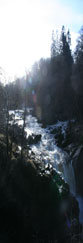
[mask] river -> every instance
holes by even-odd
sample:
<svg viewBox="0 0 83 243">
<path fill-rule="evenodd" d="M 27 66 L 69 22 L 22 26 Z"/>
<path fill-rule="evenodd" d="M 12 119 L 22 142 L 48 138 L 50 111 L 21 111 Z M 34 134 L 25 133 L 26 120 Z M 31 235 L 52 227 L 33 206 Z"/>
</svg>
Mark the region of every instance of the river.
<svg viewBox="0 0 83 243">
<path fill-rule="evenodd" d="M 76 195 L 76 185 L 74 171 L 73 167 L 68 154 L 58 147 L 56 145 L 54 135 L 50 132 L 56 127 L 61 126 L 62 131 L 65 137 L 65 130 L 67 126 L 68 122 L 69 121 L 61 122 L 58 121 L 56 125 L 52 125 L 45 127 L 47 128 L 42 128 L 42 124 L 38 123 L 37 118 L 32 116 L 30 113 L 30 110 L 28 110 L 28 114 L 29 113 L 26 117 L 26 127 L 25 129 L 27 136 L 34 134 L 36 135 L 41 134 L 41 140 L 37 144 L 31 145 L 31 151 L 33 151 L 36 156 L 37 159 L 42 161 L 46 166 L 49 164 L 60 173 L 65 180 L 69 185 L 71 193 L 77 198 L 79 205 L 80 210 L 79 217 L 80 222 L 83 224 L 83 198 L 79 196 Z M 19 124 L 17 125 L 23 125 L 23 118 L 22 120 L 23 111 L 21 110 L 17 111 L 10 111 L 10 116 L 12 113 L 15 114 L 15 122 Z"/>
</svg>

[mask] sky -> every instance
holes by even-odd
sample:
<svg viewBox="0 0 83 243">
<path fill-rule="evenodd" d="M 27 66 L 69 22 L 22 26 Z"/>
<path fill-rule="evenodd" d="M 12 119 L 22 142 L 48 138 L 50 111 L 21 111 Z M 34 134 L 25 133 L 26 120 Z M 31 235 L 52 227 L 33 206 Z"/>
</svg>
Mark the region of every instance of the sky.
<svg viewBox="0 0 83 243">
<path fill-rule="evenodd" d="M 37 61 L 42 57 L 46 58 L 50 56 L 50 51 L 52 31 L 53 30 L 61 29 L 62 25 L 64 25 L 66 29 L 70 29 L 72 40 L 72 49 L 74 49 L 79 30 L 83 24 L 83 0 L 0 0 L 0 67 L 2 67 L 11 79 L 16 77 L 23 76 L 35 61 Z"/>
</svg>

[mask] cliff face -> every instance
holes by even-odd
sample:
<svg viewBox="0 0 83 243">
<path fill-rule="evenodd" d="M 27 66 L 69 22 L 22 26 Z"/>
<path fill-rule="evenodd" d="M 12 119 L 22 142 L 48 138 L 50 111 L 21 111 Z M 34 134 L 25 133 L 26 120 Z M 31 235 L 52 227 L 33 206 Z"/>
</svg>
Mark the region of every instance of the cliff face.
<svg viewBox="0 0 83 243">
<path fill-rule="evenodd" d="M 76 183 L 76 190 L 77 194 L 79 194 L 83 196 L 83 185 L 82 187 L 83 183 L 83 126 L 82 122 L 78 123 L 77 121 L 76 124 L 71 125 L 69 129 L 68 135 L 70 142 L 68 146 L 66 148 L 65 146 L 66 152 L 67 150 L 70 155 L 72 162 L 73 168 L 74 168 Z"/>
<path fill-rule="evenodd" d="M 69 154 L 70 160 L 71 162 L 72 160 L 72 165 L 74 169 L 76 184 L 76 193 L 81 195 L 83 196 L 83 163 L 83 121 L 77 122 L 79 121 L 69 121 L 65 130 L 65 137 L 64 134 L 62 132 L 61 128 L 58 128 L 58 129 L 54 131 L 55 135 L 55 140 L 58 146 L 60 147 Z"/>
</svg>

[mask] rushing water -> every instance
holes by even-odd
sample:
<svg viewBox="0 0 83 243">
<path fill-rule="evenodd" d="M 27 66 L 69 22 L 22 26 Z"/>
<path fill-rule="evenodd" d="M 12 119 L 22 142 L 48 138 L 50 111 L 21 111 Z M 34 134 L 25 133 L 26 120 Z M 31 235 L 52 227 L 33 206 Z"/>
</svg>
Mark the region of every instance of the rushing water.
<svg viewBox="0 0 83 243">
<path fill-rule="evenodd" d="M 55 128 L 56 126 L 56 128 L 60 125 L 65 138 L 65 130 L 67 126 L 67 122 L 57 122 L 57 124 L 52 126 L 48 126 L 47 128 L 42 128 L 42 124 L 39 124 L 36 118 L 29 114 L 26 118 L 26 126 L 25 130 L 27 134 L 27 138 L 30 135 L 34 134 L 36 135 L 41 134 L 41 140 L 37 144 L 31 145 L 31 150 L 35 153 L 37 160 L 40 160 L 47 165 L 47 164 L 51 164 L 59 173 L 61 173 L 67 183 L 69 184 L 71 193 L 75 195 L 76 195 L 76 187 L 74 171 L 72 164 L 72 162 L 69 157 L 68 154 L 58 147 L 56 146 L 55 139 L 53 134 L 51 134 L 51 130 Z M 12 112 L 15 116 L 15 121 L 20 125 L 24 124 L 23 123 L 23 121 L 22 117 L 23 111 L 19 110 L 21 111 L 15 111 L 15 113 L 12 111 L 9 113 L 12 114 Z M 80 221 L 83 225 L 83 211 L 82 207 L 83 199 L 79 196 L 77 199 L 79 203 L 80 210 L 80 214 L 79 219 L 80 217 Z"/>
</svg>

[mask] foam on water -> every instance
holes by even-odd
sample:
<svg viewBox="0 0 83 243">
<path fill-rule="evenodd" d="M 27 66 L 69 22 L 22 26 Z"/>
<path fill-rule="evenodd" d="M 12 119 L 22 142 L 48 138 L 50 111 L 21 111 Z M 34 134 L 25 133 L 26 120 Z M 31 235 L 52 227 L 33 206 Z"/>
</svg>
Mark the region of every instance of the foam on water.
<svg viewBox="0 0 83 243">
<path fill-rule="evenodd" d="M 56 146 L 55 142 L 54 135 L 49 132 L 55 128 L 61 127 L 62 131 L 65 137 L 65 130 L 67 129 L 68 121 L 64 122 L 57 122 L 57 124 L 52 126 L 48 126 L 47 128 L 42 128 L 42 125 L 38 123 L 37 119 L 31 115 L 28 115 L 26 118 L 26 126 L 25 130 L 27 134 L 27 137 L 32 134 L 38 135 L 36 134 L 41 134 L 41 138 L 40 142 L 31 146 L 31 150 L 36 154 L 36 158 L 39 160 L 43 161 L 45 164 L 50 163 L 57 171 L 61 172 L 62 175 L 67 183 L 69 184 L 71 193 L 74 193 L 72 194 L 76 195 L 76 185 L 74 171 L 72 164 L 72 162 L 68 156 L 68 154 L 58 147 Z M 80 216 L 80 221 L 83 225 L 83 198 L 79 196 L 77 199 L 79 203 L 80 213 L 79 218 Z M 23 111 L 15 111 L 15 118 L 18 125 L 22 125 L 23 123 L 22 117 Z M 12 114 L 12 112 L 9 113 Z"/>
</svg>

